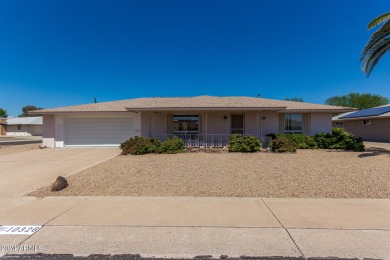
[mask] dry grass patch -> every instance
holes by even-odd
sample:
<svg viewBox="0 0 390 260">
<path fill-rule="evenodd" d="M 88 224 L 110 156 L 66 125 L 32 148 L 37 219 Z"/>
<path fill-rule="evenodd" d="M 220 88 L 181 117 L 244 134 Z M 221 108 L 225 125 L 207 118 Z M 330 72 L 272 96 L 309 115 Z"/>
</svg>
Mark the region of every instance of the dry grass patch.
<svg viewBox="0 0 390 260">
<path fill-rule="evenodd" d="M 312 198 L 390 198 L 390 145 L 382 147 L 373 146 L 383 150 L 374 152 L 369 148 L 367 152 L 362 153 L 321 150 L 300 150 L 295 154 L 256 153 L 252 154 L 231 153 L 225 154 L 203 153 L 188 153 L 173 155 L 163 155 L 153 154 L 138 156 L 119 156 L 68 178 L 69 187 L 59 192 L 54 193 L 50 192 L 50 186 L 42 188 L 29 194 L 35 196 L 170 196 L 203 196 L 226 197 L 280 197 L 287 198 L 291 197 Z"/>
</svg>

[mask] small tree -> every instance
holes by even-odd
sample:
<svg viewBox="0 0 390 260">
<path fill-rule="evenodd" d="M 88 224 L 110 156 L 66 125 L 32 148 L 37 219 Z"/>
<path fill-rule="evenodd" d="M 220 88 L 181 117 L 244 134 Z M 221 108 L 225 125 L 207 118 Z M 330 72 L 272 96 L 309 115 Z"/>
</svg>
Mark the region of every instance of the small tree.
<svg viewBox="0 0 390 260">
<path fill-rule="evenodd" d="M 330 105 L 349 107 L 351 107 L 361 109 L 365 109 L 374 107 L 388 104 L 389 103 L 389 99 L 383 96 L 375 94 L 365 93 L 361 94 L 357 93 L 349 93 L 349 94 L 341 96 L 335 96 L 328 98 L 325 102 L 325 104 Z"/>
<path fill-rule="evenodd" d="M 22 109 L 22 111 L 23 113 L 18 116 L 21 117 L 26 117 L 35 116 L 33 115 L 29 115 L 28 112 L 30 111 L 44 109 L 42 108 L 31 105 L 26 105 L 28 106 L 24 106 Z"/>
<path fill-rule="evenodd" d="M 5 109 L 1 108 L 0 109 L 0 118 L 7 118 L 8 116 L 7 111 Z"/>
</svg>

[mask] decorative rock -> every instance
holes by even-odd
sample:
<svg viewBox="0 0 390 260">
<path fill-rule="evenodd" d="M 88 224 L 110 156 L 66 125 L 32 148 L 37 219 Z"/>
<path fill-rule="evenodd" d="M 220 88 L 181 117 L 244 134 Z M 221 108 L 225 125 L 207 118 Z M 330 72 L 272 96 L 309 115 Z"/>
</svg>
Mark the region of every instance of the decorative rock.
<svg viewBox="0 0 390 260">
<path fill-rule="evenodd" d="M 67 181 L 64 177 L 60 176 L 58 176 L 56 180 L 53 184 L 51 190 L 52 192 L 57 191 L 59 191 L 66 188 L 68 186 L 68 182 Z"/>
</svg>

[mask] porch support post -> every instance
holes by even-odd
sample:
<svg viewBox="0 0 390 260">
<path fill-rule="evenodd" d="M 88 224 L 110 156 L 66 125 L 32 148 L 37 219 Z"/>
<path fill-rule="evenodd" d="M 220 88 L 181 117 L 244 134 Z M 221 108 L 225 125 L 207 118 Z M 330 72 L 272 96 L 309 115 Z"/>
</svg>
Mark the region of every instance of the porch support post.
<svg viewBox="0 0 390 260">
<path fill-rule="evenodd" d="M 207 150 L 207 145 L 208 129 L 208 114 L 209 113 L 205 112 L 205 138 L 204 136 L 205 140 L 205 147 Z"/>
<path fill-rule="evenodd" d="M 263 119 L 262 121 L 263 115 L 263 111 L 260 111 L 260 133 L 262 137 L 263 135 L 263 129 L 262 131 L 263 127 Z"/>
<path fill-rule="evenodd" d="M 260 112 L 256 111 L 256 129 L 257 127 L 256 132 L 257 138 L 259 138 L 259 113 Z"/>
</svg>

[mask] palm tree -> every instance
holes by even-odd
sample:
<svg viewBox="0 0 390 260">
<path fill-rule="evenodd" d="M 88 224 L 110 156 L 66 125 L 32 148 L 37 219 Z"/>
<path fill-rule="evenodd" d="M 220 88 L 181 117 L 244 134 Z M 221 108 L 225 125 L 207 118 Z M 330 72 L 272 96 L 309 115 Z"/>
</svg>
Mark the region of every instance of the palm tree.
<svg viewBox="0 0 390 260">
<path fill-rule="evenodd" d="M 368 78 L 372 71 L 383 55 L 390 51 L 390 11 L 376 18 L 369 23 L 368 28 L 369 30 L 381 24 L 383 24 L 376 32 L 372 34 L 368 42 L 364 48 L 362 52 L 360 60 L 363 66 L 362 69 Z"/>
</svg>

